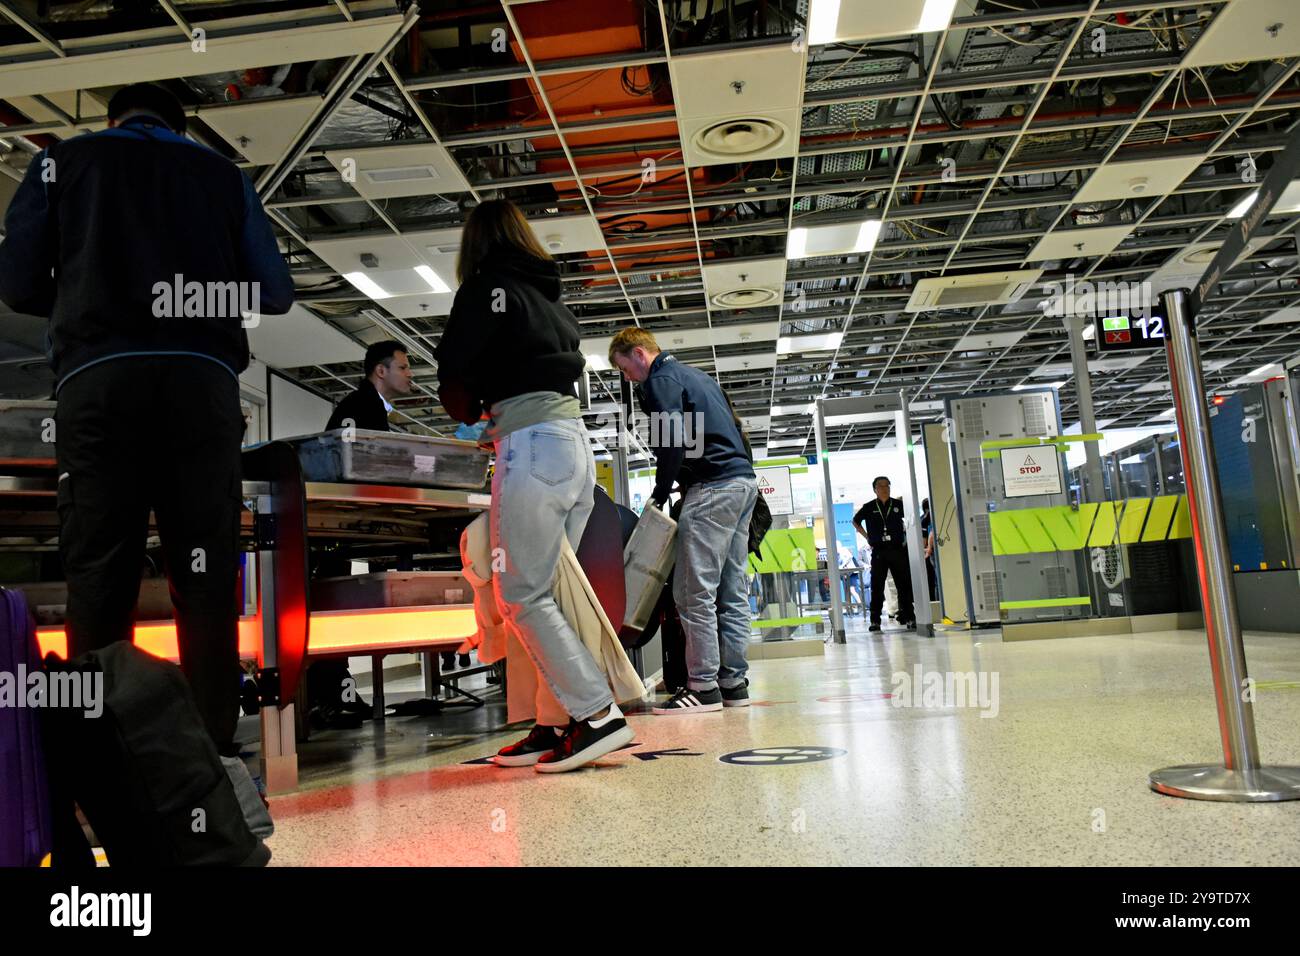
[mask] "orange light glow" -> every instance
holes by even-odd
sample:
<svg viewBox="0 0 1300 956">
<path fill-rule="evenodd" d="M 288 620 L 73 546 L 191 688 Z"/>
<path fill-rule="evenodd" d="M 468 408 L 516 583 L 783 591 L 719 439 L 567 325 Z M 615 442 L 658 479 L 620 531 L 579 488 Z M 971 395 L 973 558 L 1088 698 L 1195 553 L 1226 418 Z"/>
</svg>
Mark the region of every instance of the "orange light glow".
<svg viewBox="0 0 1300 956">
<path fill-rule="evenodd" d="M 317 612 L 311 615 L 309 643 L 309 654 L 336 653 L 345 651 L 366 652 L 425 645 L 459 643 L 476 633 L 478 628 L 472 604 Z"/>
<path fill-rule="evenodd" d="M 177 636 L 174 621 L 136 623 L 133 643 L 144 651 L 166 660 L 179 661 Z M 239 648 L 241 659 L 260 660 L 260 641 L 261 633 L 260 620 L 256 617 L 244 617 L 239 620 Z M 67 638 L 63 626 L 37 627 L 37 638 L 42 658 L 51 652 L 61 658 L 67 658 Z"/>
<path fill-rule="evenodd" d="M 458 644 L 477 632 L 477 623 L 472 604 L 317 612 L 311 614 L 309 654 L 370 653 L 391 649 Z M 134 643 L 143 650 L 163 659 L 180 660 L 174 622 L 144 622 L 136 625 Z M 246 617 L 239 620 L 239 644 L 241 659 L 260 660 L 261 630 L 259 617 Z M 37 637 L 42 657 L 49 653 L 67 658 L 67 638 L 62 626 L 37 628 Z"/>
</svg>

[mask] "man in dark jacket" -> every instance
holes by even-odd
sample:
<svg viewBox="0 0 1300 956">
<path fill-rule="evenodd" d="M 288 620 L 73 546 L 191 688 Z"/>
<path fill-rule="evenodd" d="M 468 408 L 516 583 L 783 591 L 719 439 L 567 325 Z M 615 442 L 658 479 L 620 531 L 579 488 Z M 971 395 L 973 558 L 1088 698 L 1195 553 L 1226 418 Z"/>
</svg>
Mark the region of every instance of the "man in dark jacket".
<svg viewBox="0 0 1300 956">
<path fill-rule="evenodd" d="M 890 497 L 891 484 L 887 477 L 881 476 L 872 481 L 876 497 L 863 505 L 853 517 L 853 524 L 859 534 L 867 539 L 872 549 L 870 571 L 870 631 L 877 632 L 881 630 L 881 614 L 885 595 L 886 575 L 892 575 L 898 592 L 898 620 L 907 628 L 915 627 L 914 605 L 909 561 L 905 538 L 906 533 L 902 500 Z"/>
<path fill-rule="evenodd" d="M 109 103 L 109 129 L 58 142 L 34 156 L 6 215 L 6 239 L 0 246 L 0 297 L 15 311 L 50 317 L 51 363 L 56 378 L 59 541 L 68 588 L 67 629 L 72 656 L 131 637 L 152 508 L 162 540 L 177 623 L 181 663 L 209 732 L 222 756 L 234 757 L 239 685 L 237 630 L 238 536 L 241 506 L 240 450 L 243 430 L 238 378 L 249 359 L 244 323 L 291 308 L 293 284 L 257 195 L 235 164 L 184 137 L 185 117 L 179 102 L 161 87 L 142 84 L 122 88 Z"/>
<path fill-rule="evenodd" d="M 640 385 L 641 407 L 650 417 L 650 443 L 658 461 L 650 506 L 663 506 L 676 483 L 683 489 L 683 504 L 678 526 L 678 555 L 674 573 L 674 595 L 685 634 L 688 681 L 665 705 L 653 709 L 662 715 L 721 710 L 725 706 L 748 706 L 747 651 L 751 633 L 747 567 L 750 521 L 757 497 L 756 475 L 730 404 L 714 378 L 661 352 L 652 334 L 638 327 L 623 329 L 610 344 L 609 358 L 629 380 Z"/>
<path fill-rule="evenodd" d="M 366 351 L 364 362 L 365 377 L 357 388 L 336 406 L 327 423 L 326 430 L 350 427 L 367 430 L 390 431 L 388 417 L 392 409 L 391 401 L 401 395 L 409 395 L 412 390 L 412 374 L 407 353 L 400 342 L 388 340 L 370 345 Z"/>
</svg>

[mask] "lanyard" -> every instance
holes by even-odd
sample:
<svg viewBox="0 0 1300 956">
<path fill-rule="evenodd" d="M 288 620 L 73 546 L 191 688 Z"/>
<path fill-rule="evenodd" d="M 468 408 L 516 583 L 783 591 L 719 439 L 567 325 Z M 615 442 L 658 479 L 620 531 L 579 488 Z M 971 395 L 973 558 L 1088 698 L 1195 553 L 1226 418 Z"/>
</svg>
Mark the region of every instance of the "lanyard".
<svg viewBox="0 0 1300 956">
<path fill-rule="evenodd" d="M 879 498 L 877 498 L 875 502 L 878 515 L 881 519 L 882 523 L 882 533 L 886 519 L 885 515 L 886 515 L 889 509 L 887 508 L 885 512 L 881 511 Z"/>
</svg>

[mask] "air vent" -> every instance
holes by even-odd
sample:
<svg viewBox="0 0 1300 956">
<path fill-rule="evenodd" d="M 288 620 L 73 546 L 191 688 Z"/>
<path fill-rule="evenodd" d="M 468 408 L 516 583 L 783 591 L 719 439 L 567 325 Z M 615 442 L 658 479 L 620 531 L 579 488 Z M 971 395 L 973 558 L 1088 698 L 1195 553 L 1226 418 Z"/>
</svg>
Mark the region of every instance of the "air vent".
<svg viewBox="0 0 1300 956">
<path fill-rule="evenodd" d="M 712 296 L 710 300 L 712 304 L 720 308 L 736 309 L 753 308 L 775 304 L 779 303 L 779 295 L 775 290 L 759 288 L 757 289 L 740 289 L 722 293 Z"/>
<path fill-rule="evenodd" d="M 437 171 L 431 166 L 424 165 L 420 166 L 397 167 L 363 170 L 362 174 L 368 182 L 375 184 L 385 184 L 403 182 L 409 182 L 421 180 L 432 181 L 439 178 Z"/>
<path fill-rule="evenodd" d="M 954 308 L 980 304 L 996 301 L 1002 296 L 1005 286 L 999 282 L 987 285 L 963 287 L 963 286 L 937 290 L 934 300 L 934 308 Z"/>
<path fill-rule="evenodd" d="M 704 262 L 702 269 L 702 280 L 707 300 L 712 308 L 723 310 L 737 310 L 780 307 L 783 298 L 786 267 L 786 259 L 773 257 L 762 259 L 714 259 Z M 779 331 L 779 326 L 768 335 L 763 336 L 775 339 Z"/>
<path fill-rule="evenodd" d="M 783 125 L 773 120 L 760 118 L 739 118 L 721 121 L 700 129 L 694 133 L 692 140 L 695 149 L 710 156 L 744 158 L 781 146 L 787 135 L 787 130 Z"/>
<path fill-rule="evenodd" d="M 1046 410 L 1046 399 L 1041 399 L 1025 401 L 1024 408 L 1025 429 L 1027 435 L 1038 437 L 1050 435 Z"/>
<path fill-rule="evenodd" d="M 1020 298 L 1043 273 L 1040 269 L 944 276 L 924 279 L 916 283 L 905 311 L 915 312 L 939 309 L 955 309 L 986 305 L 1011 303 Z"/>
</svg>

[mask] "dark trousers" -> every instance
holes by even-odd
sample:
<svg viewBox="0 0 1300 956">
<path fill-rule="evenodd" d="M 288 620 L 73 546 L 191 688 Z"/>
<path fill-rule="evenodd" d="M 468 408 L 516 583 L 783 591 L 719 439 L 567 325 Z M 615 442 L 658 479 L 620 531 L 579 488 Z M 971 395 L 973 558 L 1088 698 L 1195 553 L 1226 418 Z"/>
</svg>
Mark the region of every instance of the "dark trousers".
<svg viewBox="0 0 1300 956">
<path fill-rule="evenodd" d="M 244 427 L 236 378 L 217 363 L 201 358 L 160 356 L 114 359 L 86 369 L 69 379 L 59 391 L 56 418 L 60 550 L 68 586 L 67 625 L 70 657 L 131 638 L 152 508 L 163 547 L 172 601 L 175 609 L 181 665 L 208 731 L 222 756 L 238 754 L 233 740 L 238 719 L 239 668 L 237 627 L 238 537 L 241 502 L 240 444 Z"/>
<path fill-rule="evenodd" d="M 870 618 L 872 623 L 879 624 L 885 595 L 886 574 L 892 574 L 899 598 L 899 620 L 906 623 L 914 620 L 913 596 L 907 547 L 882 545 L 873 548 L 870 569 L 871 593 Z"/>
</svg>

